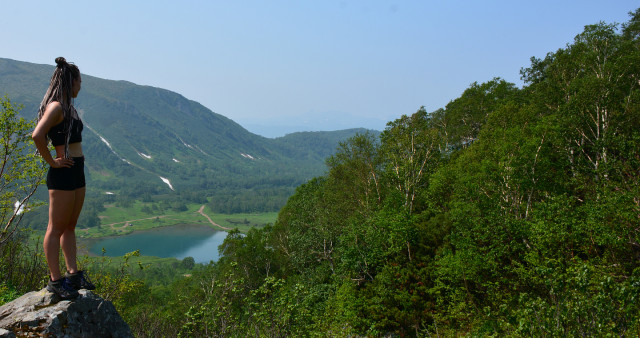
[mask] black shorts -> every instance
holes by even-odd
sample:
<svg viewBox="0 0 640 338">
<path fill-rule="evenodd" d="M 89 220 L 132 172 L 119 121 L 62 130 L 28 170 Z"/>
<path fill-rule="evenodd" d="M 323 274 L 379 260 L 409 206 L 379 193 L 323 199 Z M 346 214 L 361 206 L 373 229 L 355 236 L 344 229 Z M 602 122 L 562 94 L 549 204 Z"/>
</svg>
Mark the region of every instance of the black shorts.
<svg viewBox="0 0 640 338">
<path fill-rule="evenodd" d="M 49 190 L 65 190 L 69 191 L 78 189 L 86 186 L 84 171 L 84 157 L 72 157 L 74 163 L 72 167 L 66 168 L 50 168 L 47 175 L 46 183 Z"/>
</svg>

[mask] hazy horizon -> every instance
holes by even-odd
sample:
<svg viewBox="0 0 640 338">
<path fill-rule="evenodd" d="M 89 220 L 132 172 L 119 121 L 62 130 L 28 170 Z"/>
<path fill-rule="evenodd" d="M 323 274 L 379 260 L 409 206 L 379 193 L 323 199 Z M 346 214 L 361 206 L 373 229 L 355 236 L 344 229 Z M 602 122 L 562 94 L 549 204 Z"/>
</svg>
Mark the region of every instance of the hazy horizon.
<svg viewBox="0 0 640 338">
<path fill-rule="evenodd" d="M 117 0 L 103 3 L 28 1 L 3 3 L 5 29 L 0 31 L 4 47 L 0 56 L 21 61 L 53 65 L 55 57 L 62 56 L 80 67 L 81 72 L 106 79 L 127 81 L 171 90 L 233 120 L 254 133 L 272 138 L 293 131 L 335 130 L 361 127 L 383 131 L 386 123 L 424 107 L 430 112 L 443 107 L 458 96 L 473 82 L 483 83 L 497 76 L 522 87 L 519 70 L 530 65 L 530 57 L 542 57 L 565 46 L 588 25 L 600 22 L 623 23 L 629 20 L 628 13 L 640 6 L 634 1 L 623 0 L 614 2 L 590 1 L 562 2 L 545 0 L 534 4 L 508 1 L 431 3 L 422 1 L 369 1 L 365 3 L 343 0 L 317 2 L 261 1 L 227 2 L 196 1 L 184 3 Z M 50 25 L 59 8 L 69 8 L 67 25 Z"/>
</svg>

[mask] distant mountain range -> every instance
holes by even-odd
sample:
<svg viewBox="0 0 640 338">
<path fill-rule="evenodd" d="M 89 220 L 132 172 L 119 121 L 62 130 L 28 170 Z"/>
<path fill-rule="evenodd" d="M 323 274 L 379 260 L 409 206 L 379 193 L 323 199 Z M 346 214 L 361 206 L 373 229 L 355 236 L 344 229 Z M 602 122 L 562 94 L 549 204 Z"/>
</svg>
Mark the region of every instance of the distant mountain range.
<svg viewBox="0 0 640 338">
<path fill-rule="evenodd" d="M 125 81 L 106 80 L 83 74 L 83 87 L 75 104 L 85 124 L 83 142 L 90 188 L 133 196 L 167 194 L 195 191 L 214 196 L 217 190 L 287 188 L 291 189 L 313 177 L 325 172 L 325 159 L 333 153 L 340 142 L 367 129 L 353 129 L 329 132 L 308 132 L 294 133 L 278 138 L 267 138 L 251 133 L 235 122 L 179 94 L 164 89 L 138 85 Z M 0 58 L 0 95 L 7 95 L 13 103 L 23 105 L 22 116 L 35 118 L 38 106 L 46 90 L 54 67 Z"/>
<path fill-rule="evenodd" d="M 304 114 L 304 120 L 301 120 L 299 116 L 288 116 L 284 115 L 271 117 L 267 116 L 263 117 L 255 117 L 235 120 L 249 131 L 262 136 L 273 138 L 283 136 L 290 133 L 306 131 L 347 130 L 356 127 L 374 130 L 383 130 L 388 121 L 371 117 L 356 116 L 347 112 L 335 111 L 309 111 Z"/>
</svg>

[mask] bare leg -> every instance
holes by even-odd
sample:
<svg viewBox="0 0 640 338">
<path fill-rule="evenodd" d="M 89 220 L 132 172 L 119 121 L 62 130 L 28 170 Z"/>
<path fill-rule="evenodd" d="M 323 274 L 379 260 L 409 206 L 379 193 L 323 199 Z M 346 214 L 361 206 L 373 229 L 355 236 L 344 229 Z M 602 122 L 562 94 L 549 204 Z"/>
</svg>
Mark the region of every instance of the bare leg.
<svg viewBox="0 0 640 338">
<path fill-rule="evenodd" d="M 50 273 L 51 280 L 57 280 L 62 277 L 59 266 L 59 255 L 61 238 L 67 227 L 71 219 L 74 209 L 76 194 L 74 191 L 53 190 L 49 190 L 49 221 L 43 244 L 45 255 Z"/>
<path fill-rule="evenodd" d="M 77 249 L 75 231 L 76 224 L 83 206 L 85 196 L 86 188 L 83 187 L 74 191 L 75 195 L 72 214 L 71 212 L 71 217 L 65 230 L 61 237 L 61 241 L 60 242 L 64 256 L 67 269 L 70 273 L 77 273 Z"/>
</svg>

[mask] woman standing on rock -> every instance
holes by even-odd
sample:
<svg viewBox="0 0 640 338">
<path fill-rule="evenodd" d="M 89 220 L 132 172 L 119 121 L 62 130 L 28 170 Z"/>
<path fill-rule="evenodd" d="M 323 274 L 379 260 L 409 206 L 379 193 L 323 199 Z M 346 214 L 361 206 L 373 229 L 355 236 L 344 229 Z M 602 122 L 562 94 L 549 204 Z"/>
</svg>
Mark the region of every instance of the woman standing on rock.
<svg viewBox="0 0 640 338">
<path fill-rule="evenodd" d="M 83 271 L 78 270 L 76 258 L 77 253 L 75 231 L 76 224 L 82 208 L 85 196 L 84 158 L 81 145 L 83 124 L 73 104 L 73 99 L 76 98 L 81 88 L 81 78 L 79 69 L 76 65 L 67 63 L 63 56 L 55 59 L 57 65 L 38 112 L 38 122 L 31 136 L 41 156 L 50 166 L 47 176 L 47 184 L 49 195 L 49 220 L 43 246 L 50 274 L 47 290 L 57 294 L 63 299 L 70 299 L 78 296 L 78 289 L 95 289 L 94 285 L 89 281 Z M 63 277 L 60 270 L 59 253 L 61 247 L 68 272 Z M 48 140 L 50 140 L 55 149 L 56 155 L 54 159 L 48 148 Z"/>
</svg>

